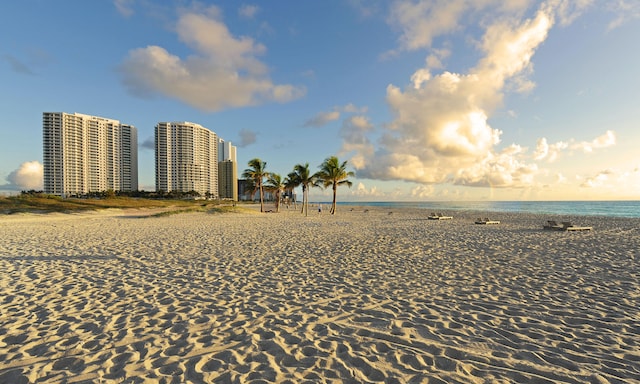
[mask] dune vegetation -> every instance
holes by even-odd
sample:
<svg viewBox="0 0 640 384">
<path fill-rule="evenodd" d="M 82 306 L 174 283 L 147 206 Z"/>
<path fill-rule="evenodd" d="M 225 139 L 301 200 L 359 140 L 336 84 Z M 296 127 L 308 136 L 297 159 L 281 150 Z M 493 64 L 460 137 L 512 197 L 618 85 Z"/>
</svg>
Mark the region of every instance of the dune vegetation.
<svg viewBox="0 0 640 384">
<path fill-rule="evenodd" d="M 55 212 L 66 213 L 107 209 L 132 209 L 167 208 L 167 212 L 191 212 L 196 211 L 215 212 L 228 211 L 241 208 L 231 206 L 227 207 L 230 203 L 225 201 L 213 200 L 158 199 L 116 196 L 104 198 L 67 198 L 41 193 L 34 194 L 23 194 L 18 196 L 0 197 L 0 214 L 31 213 L 51 213 Z"/>
</svg>

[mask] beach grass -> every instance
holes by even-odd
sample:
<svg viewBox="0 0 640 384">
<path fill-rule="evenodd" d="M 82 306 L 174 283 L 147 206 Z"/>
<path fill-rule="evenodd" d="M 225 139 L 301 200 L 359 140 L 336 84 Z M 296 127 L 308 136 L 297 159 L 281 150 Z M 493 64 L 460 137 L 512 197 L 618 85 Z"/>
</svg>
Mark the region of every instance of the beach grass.
<svg viewBox="0 0 640 384">
<path fill-rule="evenodd" d="M 0 197 L 0 214 L 31 213 L 67 213 L 108 209 L 133 209 L 156 208 L 176 208 L 163 214 L 200 211 L 208 211 L 216 209 L 228 209 L 219 201 L 187 200 L 159 199 L 118 197 L 100 199 L 94 198 L 63 198 L 51 195 L 42 195 L 34 196 L 23 196 Z"/>
</svg>

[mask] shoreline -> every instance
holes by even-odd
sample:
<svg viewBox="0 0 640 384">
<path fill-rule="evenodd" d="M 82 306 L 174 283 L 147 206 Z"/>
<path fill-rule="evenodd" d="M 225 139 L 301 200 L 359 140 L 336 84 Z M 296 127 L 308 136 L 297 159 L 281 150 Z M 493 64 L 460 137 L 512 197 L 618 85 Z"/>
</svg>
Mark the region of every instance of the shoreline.
<svg viewBox="0 0 640 384">
<path fill-rule="evenodd" d="M 258 203 L 247 212 L 214 214 L 201 212 L 149 217 L 133 210 L 80 214 L 22 214 L 1 217 L 0 265 L 5 272 L 0 279 L 0 355 L 0 382 L 52 381 L 147 380 L 267 382 L 402 382 L 434 380 L 466 382 L 548 381 L 603 382 L 640 381 L 640 269 L 637 258 L 640 247 L 640 219 L 446 211 L 454 220 L 430 221 L 426 210 L 338 206 L 338 214 L 319 213 L 310 206 L 308 218 L 292 209 L 257 216 Z M 551 219 L 566 219 L 595 228 L 591 231 L 575 233 L 544 231 L 541 226 Z M 478 216 L 502 221 L 496 226 L 473 225 Z"/>
</svg>

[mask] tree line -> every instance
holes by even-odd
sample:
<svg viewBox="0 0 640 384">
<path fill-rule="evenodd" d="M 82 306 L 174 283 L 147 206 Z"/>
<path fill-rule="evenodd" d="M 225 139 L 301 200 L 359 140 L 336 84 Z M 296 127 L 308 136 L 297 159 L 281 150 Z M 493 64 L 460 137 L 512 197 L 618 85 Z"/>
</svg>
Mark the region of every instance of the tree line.
<svg viewBox="0 0 640 384">
<path fill-rule="evenodd" d="M 266 171 L 267 163 L 258 158 L 254 158 L 248 162 L 248 168 L 243 172 L 242 176 L 253 184 L 253 194 L 259 192 L 261 208 L 261 212 L 264 212 L 264 189 L 275 194 L 275 211 L 279 212 L 281 197 L 284 192 L 291 192 L 298 186 L 302 186 L 303 197 L 301 213 L 308 215 L 308 200 L 309 189 L 313 187 L 332 187 L 333 197 L 330 211 L 331 215 L 336 213 L 337 190 L 338 186 L 345 185 L 351 188 L 352 182 L 347 178 L 355 176 L 353 172 L 346 170 L 347 160 L 341 163 L 336 156 L 329 156 L 319 167 L 319 171 L 312 173 L 309 167 L 309 163 L 295 165 L 292 171 L 284 178 L 279 174 Z"/>
</svg>

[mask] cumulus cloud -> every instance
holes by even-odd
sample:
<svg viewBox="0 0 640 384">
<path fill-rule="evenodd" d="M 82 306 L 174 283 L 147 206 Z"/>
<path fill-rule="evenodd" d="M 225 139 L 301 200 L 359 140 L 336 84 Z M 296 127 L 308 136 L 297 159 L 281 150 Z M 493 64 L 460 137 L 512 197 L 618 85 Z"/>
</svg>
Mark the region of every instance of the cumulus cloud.
<svg viewBox="0 0 640 384">
<path fill-rule="evenodd" d="M 359 168 L 363 167 L 366 163 L 366 159 L 371 157 L 374 153 L 375 149 L 373 144 L 367 136 L 369 132 L 373 131 L 374 127 L 365 116 L 359 115 L 349 117 L 344 121 L 340 131 L 340 135 L 344 144 L 341 150 L 342 154 L 354 153 L 350 161 L 352 166 Z"/>
<path fill-rule="evenodd" d="M 571 148 L 581 150 L 586 153 L 591 153 L 595 149 L 606 148 L 615 145 L 616 141 L 615 133 L 609 129 L 606 133 L 600 136 L 589 142 L 581 142 L 573 144 Z"/>
<path fill-rule="evenodd" d="M 549 144 L 546 138 L 540 138 L 537 143 L 536 149 L 534 153 L 534 160 L 545 160 L 548 162 L 553 162 L 558 159 L 562 152 L 566 150 L 579 150 L 585 153 L 591 153 L 595 150 L 610 147 L 616 144 L 616 139 L 615 132 L 608 130 L 602 135 L 597 137 L 591 141 L 576 142 L 573 138 L 567 142 L 561 141 L 553 144 Z"/>
<path fill-rule="evenodd" d="M 580 186 L 584 188 L 593 188 L 600 187 L 607 184 L 611 177 L 615 175 L 615 171 L 608 169 L 599 172 L 593 176 L 587 177 L 584 181 Z"/>
<path fill-rule="evenodd" d="M 545 160 L 549 162 L 554 162 L 560 155 L 561 151 L 569 147 L 569 144 L 561 141 L 553 144 L 548 144 L 547 139 L 545 138 L 540 138 L 537 143 L 536 149 L 534 155 L 534 160 Z"/>
<path fill-rule="evenodd" d="M 367 107 L 358 107 L 351 103 L 348 104 L 343 106 L 338 106 L 334 107 L 331 111 L 324 111 L 319 113 L 315 116 L 306 121 L 303 126 L 306 127 L 320 127 L 325 125 L 333 121 L 340 119 L 342 113 L 347 113 L 349 114 L 358 113 L 362 114 L 367 112 Z"/>
<path fill-rule="evenodd" d="M 320 127 L 325 125 L 332 121 L 338 120 L 340 117 L 340 112 L 336 110 L 328 112 L 321 112 L 304 123 L 304 127 Z"/>
<path fill-rule="evenodd" d="M 447 71 L 432 75 L 429 61 L 411 77 L 412 84 L 403 89 L 390 84 L 387 89 L 387 101 L 396 118 L 386 128 L 376 151 L 371 155 L 365 151 L 356 155 L 358 165 L 354 162 L 359 177 L 387 180 L 393 179 L 429 183 L 447 182 L 460 185 L 512 187 L 529 186 L 538 170 L 536 164 L 527 164 L 526 150 L 514 144 L 501 151 L 497 150 L 502 132 L 490 126 L 489 117 L 502 103 L 503 94 L 531 70 L 531 59 L 537 47 L 545 40 L 553 22 L 553 14 L 545 7 L 541 7 L 533 17 L 514 23 L 511 17 L 489 24 L 483 37 L 477 45 L 482 54 L 481 59 L 465 74 Z M 427 22 L 442 17 L 434 26 L 417 19 L 424 31 L 405 32 L 406 48 L 417 48 L 429 45 L 434 35 L 449 31 L 458 25 L 457 20 L 467 7 L 475 9 L 481 5 L 456 0 L 444 2 L 421 2 L 402 5 L 410 8 L 398 10 L 406 17 L 411 18 L 409 10 L 413 7 L 421 7 L 418 13 L 426 17 Z M 483 7 L 493 5 L 497 12 L 506 12 L 505 5 L 497 1 L 485 1 Z M 347 137 L 345 148 L 353 145 Z M 409 35 L 417 39 L 409 41 Z M 514 7 L 518 13 L 521 7 Z"/>
<path fill-rule="evenodd" d="M 21 164 L 18 169 L 10 173 L 7 177 L 7 181 L 9 181 L 11 188 L 22 190 L 43 190 L 43 165 L 37 161 L 30 161 Z"/>
<path fill-rule="evenodd" d="M 415 199 L 420 200 L 431 197 L 435 194 L 435 188 L 431 185 L 421 185 L 414 187 L 410 192 L 410 196 Z"/>
<path fill-rule="evenodd" d="M 194 54 L 182 58 L 169 52 L 163 47 L 152 45 L 131 50 L 120 67 L 123 83 L 130 93 L 140 97 L 147 97 L 160 94 L 180 100 L 204 111 L 212 112 L 228 108 L 255 105 L 267 102 L 287 102 L 300 97 L 305 93 L 305 89 L 288 84 L 275 84 L 269 79 L 267 66 L 257 58 L 266 51 L 266 47 L 250 38 L 233 36 L 222 20 L 220 11 L 214 5 L 202 12 L 186 11 L 179 16 L 175 28 L 180 40 L 194 50 Z"/>
<path fill-rule="evenodd" d="M 244 128 L 239 131 L 239 140 L 237 146 L 240 147 L 245 147 L 252 144 L 256 142 L 257 138 L 257 134 L 253 131 Z"/>
<path fill-rule="evenodd" d="M 475 1 L 461 0 L 420 0 L 416 1 L 397 1 L 393 3 L 388 22 L 402 31 L 399 40 L 401 50 L 414 50 L 431 47 L 434 39 L 443 35 L 461 30 L 461 18 L 466 17 L 473 19 L 483 17 L 483 23 L 490 24 L 489 15 L 496 19 L 500 19 L 514 14 L 518 15 L 525 10 L 530 4 L 529 0 L 513 0 L 509 1 L 497 0 L 479 0 Z M 477 13 L 488 9 L 491 10 L 480 15 Z"/>
</svg>

